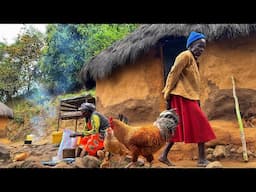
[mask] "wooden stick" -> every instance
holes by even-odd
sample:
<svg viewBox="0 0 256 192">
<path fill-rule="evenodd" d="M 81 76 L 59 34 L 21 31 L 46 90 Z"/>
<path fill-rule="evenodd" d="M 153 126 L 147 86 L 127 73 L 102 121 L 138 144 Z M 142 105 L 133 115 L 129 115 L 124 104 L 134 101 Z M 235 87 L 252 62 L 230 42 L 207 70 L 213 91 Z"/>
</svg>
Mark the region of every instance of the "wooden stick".
<svg viewBox="0 0 256 192">
<path fill-rule="evenodd" d="M 248 158 L 246 146 L 246 142 L 245 138 L 244 129 L 241 117 L 239 106 L 238 99 L 236 95 L 235 86 L 235 82 L 233 76 L 230 78 L 232 78 L 233 90 L 233 95 L 235 102 L 235 104 L 236 114 L 239 126 L 241 139 L 242 143 L 243 157 L 244 161 L 248 162 Z"/>
</svg>

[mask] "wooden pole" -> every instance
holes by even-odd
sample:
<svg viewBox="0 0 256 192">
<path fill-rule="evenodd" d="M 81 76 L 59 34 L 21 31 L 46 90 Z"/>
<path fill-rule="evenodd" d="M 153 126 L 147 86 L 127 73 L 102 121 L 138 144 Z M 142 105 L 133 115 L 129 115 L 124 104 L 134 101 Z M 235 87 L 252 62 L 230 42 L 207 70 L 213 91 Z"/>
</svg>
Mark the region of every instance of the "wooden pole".
<svg viewBox="0 0 256 192">
<path fill-rule="evenodd" d="M 230 78 L 232 78 L 233 90 L 233 95 L 235 102 L 235 104 L 236 114 L 239 126 L 241 139 L 242 143 L 243 157 L 244 161 L 248 162 L 248 158 L 246 146 L 246 142 L 245 138 L 244 129 L 242 121 L 240 112 L 238 99 L 236 95 L 235 86 L 235 82 L 233 76 Z"/>
<path fill-rule="evenodd" d="M 75 124 L 75 132 L 77 132 L 77 121 L 78 121 L 76 117 Z"/>
</svg>

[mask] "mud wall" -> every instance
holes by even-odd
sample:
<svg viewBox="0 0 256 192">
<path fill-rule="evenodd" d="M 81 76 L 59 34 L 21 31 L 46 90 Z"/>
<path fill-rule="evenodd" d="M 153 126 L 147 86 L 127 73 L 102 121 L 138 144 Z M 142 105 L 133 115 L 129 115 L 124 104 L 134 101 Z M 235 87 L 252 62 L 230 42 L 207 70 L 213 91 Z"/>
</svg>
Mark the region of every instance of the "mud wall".
<svg viewBox="0 0 256 192">
<path fill-rule="evenodd" d="M 102 112 L 108 116 L 116 116 L 120 113 L 124 114 L 132 122 L 137 122 L 154 121 L 159 114 L 159 113 L 163 108 L 163 100 L 161 92 L 163 85 L 163 74 L 162 61 L 159 52 L 152 50 L 142 57 L 133 64 L 128 64 L 115 70 L 107 79 L 97 80 L 96 92 L 96 96 L 97 109 Z"/>
<path fill-rule="evenodd" d="M 8 118 L 6 117 L 0 117 L 0 138 L 5 137 L 6 137 L 7 132 L 6 127 L 8 122 Z"/>
<path fill-rule="evenodd" d="M 235 79 L 239 102 L 242 102 L 242 113 L 244 113 L 244 109 L 255 104 L 256 76 L 255 69 L 256 71 L 256 35 L 253 36 L 240 38 L 236 40 L 223 40 L 209 43 L 205 51 L 199 61 L 200 63 L 201 83 L 202 81 L 201 90 L 201 106 L 210 118 L 217 119 L 224 117 L 229 119 L 235 118 L 234 111 L 234 102 L 232 92 L 232 83 L 231 76 L 233 75 Z M 216 111 L 223 114 L 217 114 L 213 115 Z"/>
</svg>

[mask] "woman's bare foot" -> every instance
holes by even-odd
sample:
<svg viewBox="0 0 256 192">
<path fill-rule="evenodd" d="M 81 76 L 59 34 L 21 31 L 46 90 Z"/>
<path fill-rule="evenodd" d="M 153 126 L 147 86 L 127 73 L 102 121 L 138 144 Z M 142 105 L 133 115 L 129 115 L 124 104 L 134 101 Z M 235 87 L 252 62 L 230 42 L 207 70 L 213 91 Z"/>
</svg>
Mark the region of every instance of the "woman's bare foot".
<svg viewBox="0 0 256 192">
<path fill-rule="evenodd" d="M 169 166 L 176 166 L 174 164 L 170 162 L 167 158 L 160 157 L 158 160 L 163 163 Z"/>
<path fill-rule="evenodd" d="M 88 155 L 88 152 L 83 149 L 80 154 L 80 157 L 84 157 L 84 156 Z"/>
</svg>

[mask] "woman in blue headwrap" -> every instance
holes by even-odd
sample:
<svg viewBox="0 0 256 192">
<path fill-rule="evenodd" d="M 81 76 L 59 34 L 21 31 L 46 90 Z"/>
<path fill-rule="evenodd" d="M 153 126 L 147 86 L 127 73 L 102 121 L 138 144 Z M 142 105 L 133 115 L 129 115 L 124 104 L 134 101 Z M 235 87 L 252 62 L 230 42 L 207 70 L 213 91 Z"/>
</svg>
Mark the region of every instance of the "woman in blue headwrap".
<svg viewBox="0 0 256 192">
<path fill-rule="evenodd" d="M 198 166 L 205 167 L 209 163 L 205 156 L 205 142 L 209 141 L 216 138 L 216 137 L 206 117 L 201 109 L 199 105 L 200 85 L 200 81 L 199 66 L 198 59 L 205 49 L 206 45 L 206 39 L 204 34 L 192 31 L 187 40 L 187 45 L 186 43 L 187 50 L 182 52 L 176 57 L 175 62 L 168 75 L 165 86 L 163 90 L 164 98 L 167 102 L 170 108 L 175 108 L 180 118 L 180 122 L 173 137 L 169 141 L 159 159 L 159 161 L 168 165 L 169 166 L 174 165 L 168 160 L 167 156 L 171 148 L 175 142 L 194 143 L 198 143 Z"/>
</svg>

